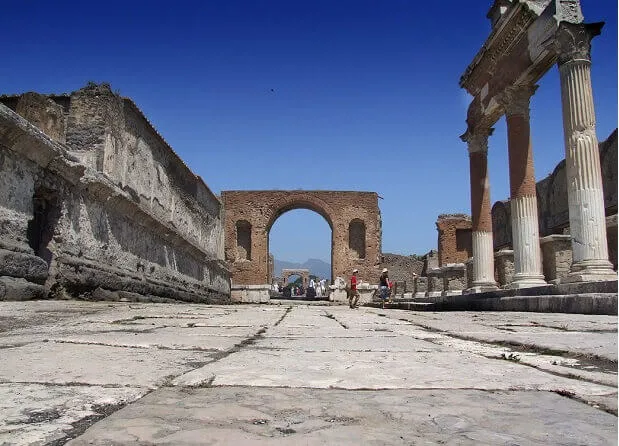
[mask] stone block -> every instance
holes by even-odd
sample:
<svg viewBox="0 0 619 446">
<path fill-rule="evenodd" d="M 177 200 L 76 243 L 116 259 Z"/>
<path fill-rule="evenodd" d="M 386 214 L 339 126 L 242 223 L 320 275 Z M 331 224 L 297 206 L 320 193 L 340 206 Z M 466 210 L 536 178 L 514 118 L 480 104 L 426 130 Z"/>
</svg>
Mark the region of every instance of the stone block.
<svg viewBox="0 0 619 446">
<path fill-rule="evenodd" d="M 442 295 L 453 295 L 462 294 L 462 290 L 466 289 L 466 266 L 462 263 L 456 263 L 450 264 L 441 267 L 443 283 L 443 291 Z"/>
<path fill-rule="evenodd" d="M 348 301 L 347 298 L 347 293 L 345 289 L 341 289 L 333 288 L 330 290 L 329 297 L 329 301 L 334 302 L 339 302 L 343 303 Z"/>
<path fill-rule="evenodd" d="M 512 283 L 515 270 L 514 269 L 514 255 L 513 250 L 504 249 L 494 253 L 495 259 L 495 278 L 500 287 L 504 288 L 508 286 Z"/>
<path fill-rule="evenodd" d="M 5 276 L 0 276 L 0 301 L 15 301 L 38 300 L 47 298 L 48 293 L 44 287 L 45 286 L 30 282 L 22 278 L 9 277 Z"/>
<path fill-rule="evenodd" d="M 466 288 L 470 290 L 473 286 L 473 258 L 471 257 L 465 262 L 466 270 Z"/>
<path fill-rule="evenodd" d="M 48 275 L 48 264 L 42 259 L 32 254 L 11 251 L 0 248 L 0 275 L 16 277 L 22 277 L 29 281 L 43 284 Z"/>
<path fill-rule="evenodd" d="M 412 290 L 415 294 L 416 295 L 425 295 L 428 285 L 428 278 L 426 277 L 417 276 L 414 280 L 414 289 Z"/>
<path fill-rule="evenodd" d="M 572 255 L 571 236 L 555 234 L 540 238 L 540 242 L 543 261 L 543 271 L 546 281 L 550 283 L 557 283 L 559 279 L 566 277 L 569 273 L 572 260 Z"/>
<path fill-rule="evenodd" d="M 231 301 L 234 303 L 268 303 L 270 299 L 270 287 L 267 283 L 263 285 L 233 285 L 231 288 Z"/>
<path fill-rule="evenodd" d="M 442 275 L 442 271 L 438 268 L 427 271 L 427 289 L 426 296 L 431 297 L 441 296 L 444 289 L 444 283 Z"/>
</svg>

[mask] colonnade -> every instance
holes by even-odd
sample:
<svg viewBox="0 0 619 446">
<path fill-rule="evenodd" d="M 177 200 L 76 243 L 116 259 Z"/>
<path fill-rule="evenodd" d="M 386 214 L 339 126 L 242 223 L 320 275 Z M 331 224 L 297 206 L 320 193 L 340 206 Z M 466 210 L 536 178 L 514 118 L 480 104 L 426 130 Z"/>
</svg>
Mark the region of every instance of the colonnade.
<svg viewBox="0 0 619 446">
<path fill-rule="evenodd" d="M 554 45 L 560 76 L 565 147 L 569 216 L 573 261 L 568 277 L 563 280 L 568 282 L 617 279 L 608 257 L 604 202 L 598 143 L 595 127 L 595 119 L 590 71 L 591 61 L 591 39 L 600 32 L 601 24 L 581 24 L 561 23 L 556 33 Z M 498 98 L 507 122 L 512 230 L 515 276 L 510 287 L 517 288 L 544 285 L 539 234 L 536 188 L 530 130 L 530 100 L 537 87 L 525 84 L 507 87 Z M 473 266 L 473 291 L 482 291 L 496 288 L 494 277 L 494 260 L 489 180 L 487 161 L 488 140 L 493 128 L 479 126 L 469 130 L 461 137 L 468 145 L 470 164 Z"/>
</svg>

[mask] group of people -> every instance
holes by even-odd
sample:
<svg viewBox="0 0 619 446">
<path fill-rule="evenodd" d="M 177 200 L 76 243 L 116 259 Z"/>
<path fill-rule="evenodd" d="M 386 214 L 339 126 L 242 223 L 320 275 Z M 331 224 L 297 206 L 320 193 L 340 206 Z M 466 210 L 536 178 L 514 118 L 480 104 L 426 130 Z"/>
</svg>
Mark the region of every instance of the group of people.
<svg viewBox="0 0 619 446">
<path fill-rule="evenodd" d="M 316 277 L 315 281 L 314 278 L 310 278 L 310 280 L 309 287 L 314 288 L 317 297 L 324 297 L 322 296 L 326 294 L 327 287 L 326 283 L 326 279 L 319 279 L 319 277 Z"/>
<path fill-rule="evenodd" d="M 384 304 L 390 297 L 394 283 L 388 278 L 388 269 L 384 267 L 379 278 L 379 285 L 378 292 L 384 309 Z M 358 269 L 354 268 L 352 272 L 348 294 L 349 306 L 351 308 L 358 308 L 358 303 L 360 296 L 359 292 L 357 288 L 358 284 Z"/>
</svg>

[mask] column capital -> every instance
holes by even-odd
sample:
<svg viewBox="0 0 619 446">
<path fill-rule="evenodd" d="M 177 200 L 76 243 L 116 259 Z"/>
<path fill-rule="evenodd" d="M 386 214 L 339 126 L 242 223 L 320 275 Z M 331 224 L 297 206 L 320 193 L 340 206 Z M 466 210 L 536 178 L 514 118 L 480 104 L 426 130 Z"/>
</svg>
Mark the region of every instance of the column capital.
<svg viewBox="0 0 619 446">
<path fill-rule="evenodd" d="M 528 119 L 530 112 L 530 97 L 534 94 L 538 87 L 537 85 L 515 85 L 506 88 L 498 97 L 498 101 L 504 109 L 507 116 L 515 116 L 515 115 L 524 117 Z"/>
<path fill-rule="evenodd" d="M 557 52 L 558 64 L 560 66 L 566 63 L 578 60 L 590 62 L 591 41 L 595 36 L 599 35 L 605 22 L 600 22 L 589 24 L 574 24 L 566 22 L 561 22 L 555 36 L 554 44 Z"/>
<path fill-rule="evenodd" d="M 473 130 L 469 129 L 462 135 L 460 137 L 461 140 L 468 143 L 468 149 L 469 153 L 473 153 L 478 152 L 487 153 L 488 147 L 488 137 L 493 134 L 494 128 L 490 127 L 488 128 L 477 128 Z"/>
</svg>

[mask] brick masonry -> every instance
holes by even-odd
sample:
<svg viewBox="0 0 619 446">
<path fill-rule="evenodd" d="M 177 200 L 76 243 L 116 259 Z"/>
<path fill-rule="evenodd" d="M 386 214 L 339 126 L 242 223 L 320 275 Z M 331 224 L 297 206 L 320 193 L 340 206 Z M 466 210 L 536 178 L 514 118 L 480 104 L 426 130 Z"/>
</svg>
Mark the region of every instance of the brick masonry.
<svg viewBox="0 0 619 446">
<path fill-rule="evenodd" d="M 472 225 L 471 218 L 464 214 L 443 214 L 438 217 L 436 224 L 438 232 L 438 266 L 441 267 L 448 264 L 457 263 L 465 263 L 472 255 L 472 246 L 471 231 Z"/>
<path fill-rule="evenodd" d="M 274 222 L 284 213 L 294 209 L 303 208 L 317 212 L 327 221 L 332 231 L 332 282 L 337 276 L 348 278 L 354 268 L 358 268 L 360 279 L 371 282 L 379 276 L 381 247 L 381 222 L 377 194 L 372 192 L 328 191 L 312 191 L 295 190 L 291 191 L 223 191 L 221 196 L 225 209 L 225 259 L 232 273 L 232 285 L 259 285 L 271 283 L 271 279 L 267 265 L 268 253 L 268 235 Z"/>
</svg>

